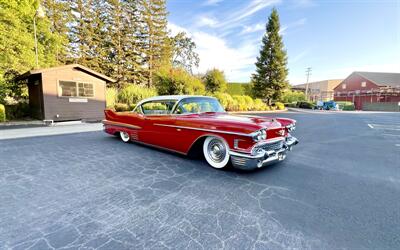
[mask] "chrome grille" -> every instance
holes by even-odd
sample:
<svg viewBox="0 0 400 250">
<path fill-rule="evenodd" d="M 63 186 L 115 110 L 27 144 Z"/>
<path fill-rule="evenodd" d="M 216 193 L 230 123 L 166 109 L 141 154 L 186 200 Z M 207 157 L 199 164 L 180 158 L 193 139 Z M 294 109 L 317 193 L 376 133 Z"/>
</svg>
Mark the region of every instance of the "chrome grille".
<svg viewBox="0 0 400 250">
<path fill-rule="evenodd" d="M 260 145 L 255 148 L 255 150 L 262 149 L 266 151 L 271 151 L 271 150 L 275 151 L 281 149 L 283 147 L 284 141 L 282 140 L 278 140 L 280 141 L 269 143 L 265 143 L 267 144 Z"/>
</svg>

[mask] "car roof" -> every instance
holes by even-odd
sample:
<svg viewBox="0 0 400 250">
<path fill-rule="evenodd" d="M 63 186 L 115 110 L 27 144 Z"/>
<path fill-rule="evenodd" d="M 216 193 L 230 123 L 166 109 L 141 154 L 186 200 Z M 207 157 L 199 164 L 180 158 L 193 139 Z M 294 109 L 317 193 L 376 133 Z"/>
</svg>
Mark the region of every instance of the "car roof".
<svg viewBox="0 0 400 250">
<path fill-rule="evenodd" d="M 144 99 L 137 104 L 137 106 L 142 104 L 146 102 L 153 101 L 170 100 L 174 100 L 179 101 L 186 98 L 196 97 L 207 98 L 211 98 L 215 99 L 215 98 L 210 96 L 192 95 L 162 95 L 160 96 L 156 96 Z"/>
</svg>

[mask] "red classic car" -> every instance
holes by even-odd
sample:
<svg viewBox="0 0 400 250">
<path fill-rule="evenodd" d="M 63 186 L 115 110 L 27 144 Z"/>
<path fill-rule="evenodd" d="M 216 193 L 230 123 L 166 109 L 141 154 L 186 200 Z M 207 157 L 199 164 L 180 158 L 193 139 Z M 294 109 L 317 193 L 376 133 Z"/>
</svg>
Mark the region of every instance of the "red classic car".
<svg viewBox="0 0 400 250">
<path fill-rule="evenodd" d="M 111 110 L 105 110 L 104 131 L 110 134 L 120 136 L 123 142 L 133 141 L 180 153 L 186 155 L 193 151 L 202 151 L 206 160 L 212 167 L 220 169 L 226 167 L 230 160 L 234 167 L 242 169 L 250 169 L 259 168 L 271 163 L 284 160 L 287 152 L 299 141 L 289 133 L 295 129 L 296 121 L 288 118 L 270 118 L 254 116 L 231 115 L 225 112 L 218 100 L 212 97 L 200 96 L 159 96 L 146 99 L 138 103 L 132 112 L 115 112 Z"/>
</svg>

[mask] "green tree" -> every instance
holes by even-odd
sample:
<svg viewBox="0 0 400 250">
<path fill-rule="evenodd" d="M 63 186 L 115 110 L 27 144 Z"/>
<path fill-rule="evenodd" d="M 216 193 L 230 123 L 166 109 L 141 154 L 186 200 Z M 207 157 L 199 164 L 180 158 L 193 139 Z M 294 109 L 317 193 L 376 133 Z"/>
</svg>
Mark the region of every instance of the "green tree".
<svg viewBox="0 0 400 250">
<path fill-rule="evenodd" d="M 148 82 L 147 84 L 150 88 L 153 84 L 153 73 L 171 59 L 169 57 L 170 55 L 168 46 L 167 25 L 167 19 L 166 0 L 141 0 L 141 15 L 144 26 L 144 30 L 141 35 L 141 38 L 143 43 L 141 47 L 144 55 L 144 65 L 146 65 L 148 77 L 147 76 Z"/>
<path fill-rule="evenodd" d="M 217 69 L 213 69 L 208 71 L 207 71 L 203 78 L 204 83 L 207 91 L 212 93 L 219 92 L 225 92 L 227 89 L 227 82 L 224 75 L 223 71 Z"/>
<path fill-rule="evenodd" d="M 260 55 L 257 59 L 256 66 L 256 72 L 252 75 L 253 91 L 254 96 L 259 98 L 266 99 L 270 105 L 271 101 L 279 99 L 282 94 L 283 90 L 287 88 L 288 84 L 286 78 L 288 73 L 287 64 L 287 57 L 281 35 L 279 33 L 280 27 L 278 11 L 274 8 L 268 20 L 266 27 L 266 32 L 262 40 L 262 46 L 260 51 Z"/>
<path fill-rule="evenodd" d="M 69 1 L 67 0 L 42 0 L 41 3 L 51 24 L 50 31 L 54 34 L 58 34 L 59 38 L 59 42 L 56 48 L 56 60 L 57 64 L 64 64 L 68 63 L 69 36 L 68 38 L 69 29 L 68 25 L 72 20 L 73 16 L 70 10 Z"/>
<path fill-rule="evenodd" d="M 33 20 L 39 5 L 39 1 L 26 0 L 14 1 L 0 0 L 0 84 L 0 96 L 8 95 L 10 88 L 14 88 L 16 84 L 8 76 L 22 73 L 36 67 L 35 58 L 35 50 L 34 29 Z M 36 17 L 39 67 L 48 67 L 58 65 L 57 53 L 63 53 L 63 39 L 61 35 L 53 29 L 51 21 L 46 16 L 42 18 Z M 0 102 L 5 102 L 1 97 Z"/>
<path fill-rule="evenodd" d="M 180 67 L 185 68 L 188 72 L 193 73 L 193 67 L 198 67 L 200 62 L 199 55 L 195 51 L 196 45 L 194 41 L 184 32 L 180 32 L 171 38 L 170 36 L 170 41 L 172 48 L 172 52 L 171 59 L 173 67 Z"/>
<path fill-rule="evenodd" d="M 172 95 L 189 94 L 193 95 L 194 94 L 198 94 L 200 95 L 205 93 L 205 88 L 203 84 L 200 79 L 196 77 L 189 74 L 188 72 L 181 68 L 173 68 L 163 67 L 156 72 L 154 81 L 158 94 L 163 95 Z"/>
</svg>

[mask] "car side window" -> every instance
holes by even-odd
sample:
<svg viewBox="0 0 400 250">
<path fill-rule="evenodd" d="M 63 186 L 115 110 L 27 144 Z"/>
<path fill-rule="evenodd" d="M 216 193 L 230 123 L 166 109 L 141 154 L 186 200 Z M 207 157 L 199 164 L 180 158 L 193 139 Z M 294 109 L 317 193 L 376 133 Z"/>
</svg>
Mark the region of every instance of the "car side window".
<svg viewBox="0 0 400 250">
<path fill-rule="evenodd" d="M 141 105 L 141 109 L 142 109 L 144 115 L 165 115 L 170 114 L 176 102 L 177 101 L 150 101 L 152 102 L 147 102 Z"/>
</svg>

